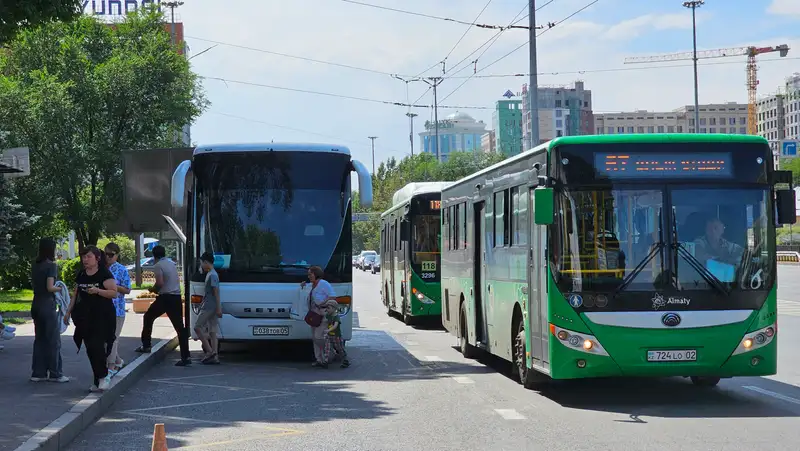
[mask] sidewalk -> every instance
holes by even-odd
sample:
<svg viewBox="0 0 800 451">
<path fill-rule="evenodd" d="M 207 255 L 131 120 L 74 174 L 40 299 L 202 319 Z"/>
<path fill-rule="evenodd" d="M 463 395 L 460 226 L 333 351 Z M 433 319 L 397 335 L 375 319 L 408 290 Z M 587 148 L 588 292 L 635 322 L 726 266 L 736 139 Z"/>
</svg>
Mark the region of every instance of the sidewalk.
<svg viewBox="0 0 800 451">
<path fill-rule="evenodd" d="M 72 336 L 74 329 L 72 325 L 62 336 L 63 373 L 73 380 L 63 384 L 48 382 L 34 383 L 29 381 L 31 374 L 31 364 L 34 335 L 33 322 L 17 326 L 16 338 L 1 343 L 6 347 L 0 353 L 0 400 L 3 406 L 3 421 L 0 421 L 0 450 L 13 450 L 66 413 L 70 412 L 80 402 L 90 394 L 89 389 L 92 384 L 92 372 L 83 346 L 78 354 Z M 140 356 L 133 351 L 140 343 L 143 315 L 134 313 L 129 303 L 126 319 L 120 339 L 119 351 L 122 358 L 129 364 Z M 167 318 L 159 318 L 155 323 L 153 331 L 154 349 L 161 340 L 172 338 L 175 334 Z M 113 379 L 124 377 L 124 373 Z"/>
</svg>

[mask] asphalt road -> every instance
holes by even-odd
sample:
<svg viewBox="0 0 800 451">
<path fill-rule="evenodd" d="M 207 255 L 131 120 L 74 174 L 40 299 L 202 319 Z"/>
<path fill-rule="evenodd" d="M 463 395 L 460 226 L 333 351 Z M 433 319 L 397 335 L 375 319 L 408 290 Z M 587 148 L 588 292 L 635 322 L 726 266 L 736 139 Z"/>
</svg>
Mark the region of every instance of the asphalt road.
<svg viewBox="0 0 800 451">
<path fill-rule="evenodd" d="M 348 348 L 354 364 L 347 369 L 312 370 L 305 349 L 223 354 L 223 365 L 176 368 L 169 361 L 157 367 L 72 445 L 71 450 L 140 450 L 149 447 L 154 423 L 165 422 L 169 449 L 312 450 L 635 450 L 796 450 L 800 439 L 800 360 L 795 347 L 800 343 L 800 266 L 781 268 L 779 348 L 779 374 L 771 378 L 724 379 L 716 389 L 700 389 L 684 379 L 583 381 L 556 384 L 546 392 L 527 391 L 504 375 L 502 362 L 465 360 L 454 348 L 455 338 L 433 327 L 411 328 L 385 314 L 378 296 L 379 276 L 356 272 L 355 297 L 359 326 Z"/>
</svg>

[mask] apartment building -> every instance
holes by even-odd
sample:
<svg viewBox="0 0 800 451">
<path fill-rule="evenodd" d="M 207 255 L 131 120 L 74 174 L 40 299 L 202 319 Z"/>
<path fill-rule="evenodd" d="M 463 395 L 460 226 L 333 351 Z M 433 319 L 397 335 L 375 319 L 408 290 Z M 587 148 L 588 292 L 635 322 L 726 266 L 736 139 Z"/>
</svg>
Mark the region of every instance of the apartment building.
<svg viewBox="0 0 800 451">
<path fill-rule="evenodd" d="M 489 131 L 481 136 L 481 151 L 485 153 L 492 153 L 496 152 L 496 136 L 494 131 Z"/>
<path fill-rule="evenodd" d="M 800 73 L 796 73 L 786 79 L 784 86 L 780 89 L 778 94 L 768 96 L 758 100 L 757 105 L 757 125 L 758 133 L 769 141 L 774 151 L 778 149 L 778 143 L 785 139 L 800 140 Z"/>
<path fill-rule="evenodd" d="M 531 116 L 527 83 L 522 88 L 522 130 L 523 144 L 526 149 L 560 136 L 590 135 L 594 133 L 594 117 L 592 109 L 592 91 L 586 89 L 583 81 L 576 81 L 573 85 L 555 86 L 538 86 L 538 110 L 540 127 L 539 134 L 540 143 L 531 143 L 530 136 Z"/>
<path fill-rule="evenodd" d="M 594 114 L 595 134 L 663 133 L 704 133 L 747 134 L 747 105 L 733 102 L 719 104 L 707 104 L 699 106 L 699 127 L 695 127 L 694 105 L 688 105 L 669 112 L 650 112 L 642 110 L 631 112 Z"/>
</svg>

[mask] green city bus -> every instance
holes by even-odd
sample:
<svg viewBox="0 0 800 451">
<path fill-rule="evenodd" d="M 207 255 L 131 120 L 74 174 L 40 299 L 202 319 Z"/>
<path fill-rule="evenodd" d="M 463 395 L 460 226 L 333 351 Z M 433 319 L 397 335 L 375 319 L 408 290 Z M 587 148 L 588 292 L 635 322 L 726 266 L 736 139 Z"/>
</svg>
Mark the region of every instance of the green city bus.
<svg viewBox="0 0 800 451">
<path fill-rule="evenodd" d="M 777 358 L 776 225 L 795 223 L 795 195 L 791 185 L 791 172 L 775 170 L 773 154 L 765 138 L 750 135 L 646 134 L 560 137 L 453 183 L 442 191 L 443 244 L 442 263 L 443 326 L 459 338 L 462 354 L 473 358 L 479 349 L 510 361 L 515 374 L 528 389 L 548 380 L 624 376 L 684 376 L 701 386 L 715 386 L 722 377 L 775 375 Z"/>
<path fill-rule="evenodd" d="M 450 184 L 449 182 L 426 182 L 409 184 L 395 192 L 391 208 L 382 214 L 380 230 L 381 288 L 382 299 L 388 314 L 399 313 L 406 324 L 411 324 L 417 317 L 441 315 L 440 288 L 441 190 Z"/>
</svg>

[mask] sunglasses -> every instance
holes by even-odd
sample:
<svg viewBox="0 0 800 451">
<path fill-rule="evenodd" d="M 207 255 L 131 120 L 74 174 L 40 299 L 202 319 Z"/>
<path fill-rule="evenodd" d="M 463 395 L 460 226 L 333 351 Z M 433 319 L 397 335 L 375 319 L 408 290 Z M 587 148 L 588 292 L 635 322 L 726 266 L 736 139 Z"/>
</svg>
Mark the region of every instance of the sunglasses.
<svg viewBox="0 0 800 451">
<path fill-rule="evenodd" d="M 116 253 L 112 252 L 106 252 L 105 254 L 108 258 L 112 258 L 116 256 Z"/>
</svg>

